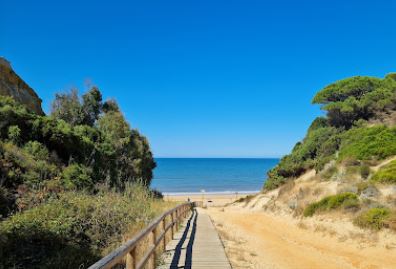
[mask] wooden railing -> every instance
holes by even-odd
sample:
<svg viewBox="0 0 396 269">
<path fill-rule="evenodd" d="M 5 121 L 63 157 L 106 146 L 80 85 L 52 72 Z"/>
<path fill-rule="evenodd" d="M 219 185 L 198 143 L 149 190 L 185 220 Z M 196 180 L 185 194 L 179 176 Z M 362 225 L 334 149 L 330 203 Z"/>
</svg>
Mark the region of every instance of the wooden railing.
<svg viewBox="0 0 396 269">
<path fill-rule="evenodd" d="M 172 239 L 182 220 L 188 216 L 191 209 L 194 204 L 189 202 L 180 205 L 164 213 L 153 221 L 145 228 L 141 232 L 114 251 L 91 266 L 87 269 L 107 269 L 114 268 L 141 269 L 145 267 L 150 259 L 152 258 L 151 268 L 154 268 L 156 263 L 157 257 L 160 253 L 157 249 L 162 242 L 162 248 L 165 252 L 165 247 L 168 242 L 167 233 L 170 229 Z M 138 255 L 139 248 L 143 248 L 142 245 L 147 244 L 147 240 L 151 241 L 144 249 L 140 249 L 140 255 Z"/>
</svg>

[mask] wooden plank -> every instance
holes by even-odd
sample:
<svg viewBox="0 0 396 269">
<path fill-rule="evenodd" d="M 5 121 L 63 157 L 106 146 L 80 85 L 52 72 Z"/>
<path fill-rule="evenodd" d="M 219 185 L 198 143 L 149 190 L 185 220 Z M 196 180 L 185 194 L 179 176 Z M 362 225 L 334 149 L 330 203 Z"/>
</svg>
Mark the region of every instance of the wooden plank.
<svg viewBox="0 0 396 269">
<path fill-rule="evenodd" d="M 210 218 L 203 209 L 197 209 L 191 217 L 182 224 L 182 228 L 175 235 L 173 240 L 166 247 L 166 252 L 162 257 L 165 262 L 156 268 L 160 269 L 167 269 L 180 268 L 193 269 L 208 268 L 231 269 L 231 266 L 225 252 L 224 247 L 214 226 Z"/>
</svg>

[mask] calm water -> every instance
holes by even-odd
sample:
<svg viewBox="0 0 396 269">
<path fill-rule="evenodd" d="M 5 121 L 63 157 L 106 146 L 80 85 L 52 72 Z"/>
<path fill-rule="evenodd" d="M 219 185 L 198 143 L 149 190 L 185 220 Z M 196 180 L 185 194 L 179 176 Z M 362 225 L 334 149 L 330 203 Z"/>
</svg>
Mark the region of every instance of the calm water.
<svg viewBox="0 0 396 269">
<path fill-rule="evenodd" d="M 151 186 L 165 193 L 184 193 L 199 192 L 203 189 L 207 192 L 246 192 L 257 191 L 261 189 L 265 180 L 267 171 L 278 163 L 279 159 L 256 159 L 204 158 L 156 158 L 157 167 L 154 171 L 154 178 Z"/>
</svg>

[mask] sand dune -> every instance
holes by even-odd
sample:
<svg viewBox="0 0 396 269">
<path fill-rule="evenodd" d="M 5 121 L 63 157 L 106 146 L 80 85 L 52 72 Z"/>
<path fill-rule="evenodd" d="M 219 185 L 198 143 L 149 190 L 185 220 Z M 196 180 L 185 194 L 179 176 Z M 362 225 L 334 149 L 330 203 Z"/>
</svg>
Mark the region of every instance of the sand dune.
<svg viewBox="0 0 396 269">
<path fill-rule="evenodd" d="M 387 269 L 396 268 L 396 245 L 367 244 L 337 236 L 337 234 L 327 234 L 320 231 L 313 231 L 297 224 L 292 220 L 284 216 L 276 216 L 266 212 L 250 212 L 246 209 L 228 208 L 209 208 L 208 210 L 225 244 L 227 252 L 234 268 L 293 269 L 342 268 Z"/>
</svg>

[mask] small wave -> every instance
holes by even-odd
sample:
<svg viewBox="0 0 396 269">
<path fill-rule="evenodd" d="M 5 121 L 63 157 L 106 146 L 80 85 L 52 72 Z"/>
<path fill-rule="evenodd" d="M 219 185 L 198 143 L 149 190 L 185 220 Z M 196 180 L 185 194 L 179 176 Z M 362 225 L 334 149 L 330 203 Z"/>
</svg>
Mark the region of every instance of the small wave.
<svg viewBox="0 0 396 269">
<path fill-rule="evenodd" d="M 169 195 L 170 196 L 185 196 L 192 195 L 190 196 L 201 195 L 226 195 L 245 194 L 255 194 L 260 192 L 260 190 L 253 190 L 251 191 L 221 191 L 203 192 L 163 192 L 162 194 L 165 196 Z"/>
</svg>

